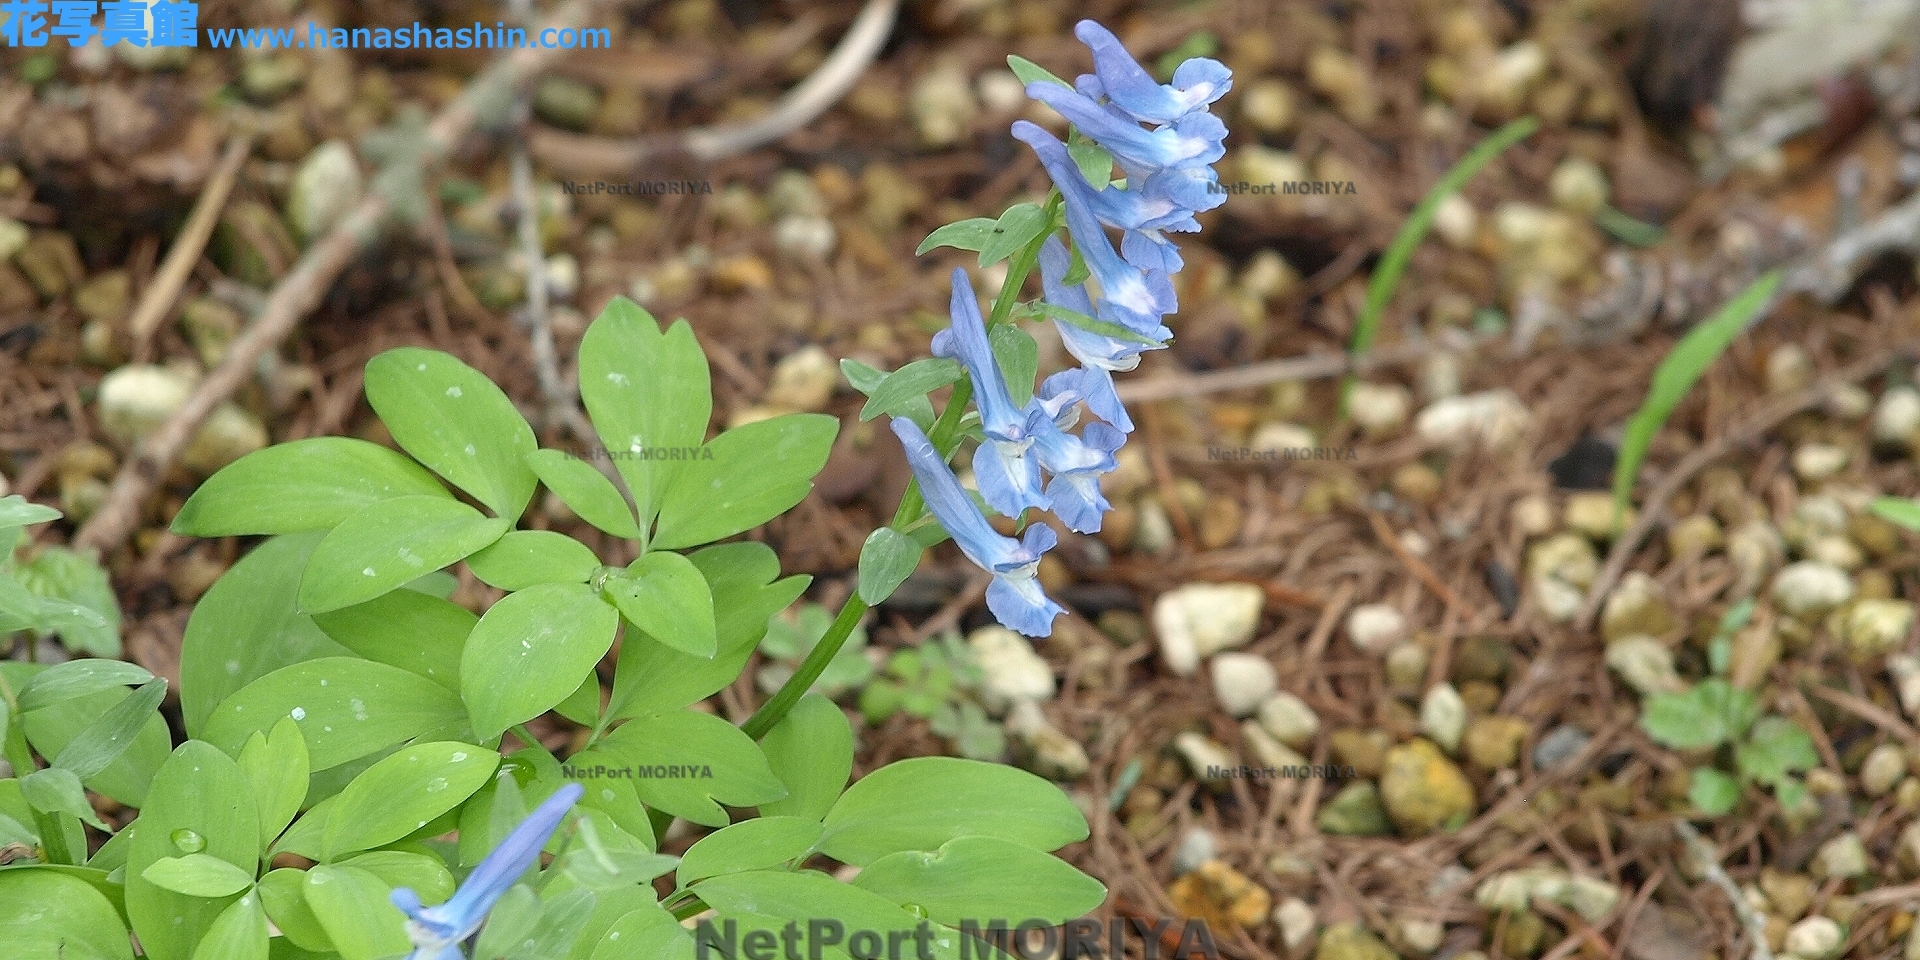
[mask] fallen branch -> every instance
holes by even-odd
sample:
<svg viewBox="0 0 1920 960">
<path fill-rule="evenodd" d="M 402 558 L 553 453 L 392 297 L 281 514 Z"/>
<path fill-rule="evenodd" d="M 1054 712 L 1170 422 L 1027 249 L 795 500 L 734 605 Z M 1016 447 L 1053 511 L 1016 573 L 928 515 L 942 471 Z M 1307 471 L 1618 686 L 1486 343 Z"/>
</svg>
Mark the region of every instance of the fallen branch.
<svg viewBox="0 0 1920 960">
<path fill-rule="evenodd" d="M 1208 373 L 1140 379 L 1119 384 L 1117 390 L 1121 400 L 1129 402 L 1146 402 L 1198 396 L 1232 390 L 1255 388 L 1286 381 L 1330 378 L 1367 372 L 1379 367 L 1421 360 L 1433 353 L 1448 351 L 1469 351 L 1491 338 L 1477 335 L 1467 335 L 1457 341 L 1423 340 L 1376 349 L 1361 357 L 1332 352 L 1270 361 Z"/>
<path fill-rule="evenodd" d="M 1735 448 L 1753 440 L 1794 415 L 1823 403 L 1837 387 L 1861 381 L 1885 368 L 1889 358 L 1883 354 L 1873 355 L 1832 373 L 1808 389 L 1781 398 L 1761 408 L 1756 414 L 1688 455 L 1661 479 L 1643 502 L 1636 522 L 1613 543 L 1604 566 L 1574 622 L 1583 629 L 1590 627 L 1604 599 L 1624 573 L 1635 551 L 1664 515 L 1665 504 L 1700 471 Z"/>
<path fill-rule="evenodd" d="M 881 50 L 892 30 L 900 0 L 868 0 L 832 54 L 809 76 L 785 95 L 765 117 L 745 123 L 716 125 L 667 134 L 619 140 L 536 128 L 528 141 L 533 155 L 550 168 L 578 175 L 626 175 L 648 160 L 667 155 L 684 155 L 697 162 L 711 162 L 779 140 L 816 119 L 848 92 Z"/>
<path fill-rule="evenodd" d="M 142 506 L 170 465 L 174 463 L 206 418 L 250 377 L 259 359 L 278 345 L 300 319 L 320 303 L 336 277 L 379 233 L 391 210 L 392 199 L 378 186 L 315 242 L 269 294 L 260 312 L 231 346 L 224 361 L 199 382 L 192 394 L 167 422 L 140 443 L 116 476 L 102 505 L 74 537 L 74 545 L 104 553 L 121 546 L 137 526 Z M 514 93 L 552 65 L 562 52 L 556 48 L 518 48 L 499 57 L 431 121 L 422 136 L 419 153 L 408 161 L 424 168 L 442 161 L 465 136 L 489 118 L 505 115 Z M 578 29 L 606 0 L 570 0 L 543 28 Z"/>
<path fill-rule="evenodd" d="M 228 144 L 183 227 L 154 278 L 144 291 L 128 323 L 132 334 L 135 362 L 144 362 L 149 354 L 152 336 L 174 303 L 209 241 L 251 146 L 251 138 L 235 136 Z"/>
</svg>

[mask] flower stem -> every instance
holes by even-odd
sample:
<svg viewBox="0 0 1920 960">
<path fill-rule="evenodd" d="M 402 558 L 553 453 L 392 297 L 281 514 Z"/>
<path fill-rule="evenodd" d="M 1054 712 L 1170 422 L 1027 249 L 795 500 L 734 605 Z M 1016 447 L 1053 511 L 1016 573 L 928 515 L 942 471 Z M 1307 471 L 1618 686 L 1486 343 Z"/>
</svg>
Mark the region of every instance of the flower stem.
<svg viewBox="0 0 1920 960">
<path fill-rule="evenodd" d="M 870 607 L 856 590 L 851 593 L 832 623 L 789 680 L 741 727 L 746 734 L 757 741 L 781 721 L 824 672 Z M 1051 228 L 1042 232 L 1012 257 L 1006 277 L 991 309 L 987 326 L 1008 322 L 1026 280 L 1036 265 L 1044 240 L 1055 231 Z M 954 385 L 948 401 L 928 438 L 943 455 L 951 455 L 964 411 L 972 396 L 973 384 L 964 376 Z M 909 482 L 890 526 L 903 531 L 920 519 L 925 505 L 917 481 Z M 1051 194 L 1045 209 L 1050 225 L 1057 216 L 1062 201 L 1057 189 Z"/>
</svg>

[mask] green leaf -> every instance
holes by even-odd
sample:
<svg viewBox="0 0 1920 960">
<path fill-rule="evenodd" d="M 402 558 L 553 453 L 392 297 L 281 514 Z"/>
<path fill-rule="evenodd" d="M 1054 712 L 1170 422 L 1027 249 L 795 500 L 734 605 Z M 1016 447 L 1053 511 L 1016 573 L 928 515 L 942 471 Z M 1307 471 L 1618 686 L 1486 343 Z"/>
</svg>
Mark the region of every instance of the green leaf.
<svg viewBox="0 0 1920 960">
<path fill-rule="evenodd" d="M 591 954 L 591 960 L 630 960 L 643 957 L 652 960 L 696 960 L 696 946 L 691 932 L 680 926 L 669 912 L 657 905 L 648 905 L 632 911 L 620 917 L 599 939 Z"/>
<path fill-rule="evenodd" d="M 305 898 L 314 915 L 343 960 L 388 960 L 408 953 L 411 945 L 405 932 L 407 919 L 389 900 L 391 888 L 371 872 L 357 867 L 321 864 L 307 871 L 303 882 Z"/>
<path fill-rule="evenodd" d="M 1752 692 L 1733 688 L 1723 679 L 1715 678 L 1704 681 L 1687 692 L 1656 695 L 1647 701 L 1640 725 L 1654 738 L 1670 748 L 1684 750 L 1714 747 L 1735 739 L 1751 725 L 1758 713 L 1757 699 Z"/>
<path fill-rule="evenodd" d="M 871 393 L 859 416 L 864 422 L 882 414 L 905 415 L 915 401 L 926 401 L 926 396 L 930 391 L 953 384 L 965 376 L 965 369 L 957 360 L 940 357 L 916 360 L 889 374 Z"/>
<path fill-rule="evenodd" d="M 292 821 L 307 796 L 311 767 L 308 748 L 296 721 L 283 717 L 269 734 L 256 731 L 247 741 L 236 760 L 250 787 L 259 823 L 262 843 L 270 843 L 281 834 Z"/>
<path fill-rule="evenodd" d="M 455 892 L 456 882 L 444 862 L 437 856 L 391 849 L 363 853 L 341 860 L 338 865 L 355 867 L 370 872 L 391 888 L 405 887 L 414 890 L 425 904 L 443 903 Z"/>
<path fill-rule="evenodd" d="M 266 916 L 259 896 L 250 894 L 239 899 L 225 909 L 215 921 L 195 950 L 192 960 L 265 960 L 269 957 L 270 943 Z"/>
<path fill-rule="evenodd" d="M 153 718 L 166 693 L 166 680 L 153 679 L 125 697 L 61 749 L 52 764 L 71 771 L 82 780 L 92 778 L 103 771 L 124 753 Z"/>
<path fill-rule="evenodd" d="M 349 651 L 330 640 L 311 618 L 297 610 L 297 595 L 302 572 L 324 533 L 314 532 L 271 538 L 238 560 L 193 607 L 182 644 L 179 693 L 184 724 L 189 736 L 201 737 L 208 717 L 223 701 L 250 683 L 278 669 L 313 658 L 346 655 Z"/>
<path fill-rule="evenodd" d="M 388 844 L 403 839 L 432 820 L 460 805 L 489 781 L 499 762 L 499 754 L 490 749 L 457 742 L 437 742 L 412 745 L 378 762 L 354 779 L 339 795 L 328 818 L 323 841 L 323 859 L 331 863 L 343 855 Z"/>
<path fill-rule="evenodd" d="M 571 695 L 611 647 L 620 615 L 586 584 L 543 584 L 510 594 L 489 608 L 470 634 L 461 659 L 461 692 L 480 740 L 492 740 L 509 726 L 541 715 Z"/>
<path fill-rule="evenodd" d="M 1920 500 L 1886 496 L 1881 496 L 1870 502 L 1869 508 L 1876 516 L 1912 531 L 1920 532 Z"/>
<path fill-rule="evenodd" d="M 1791 811 L 1796 810 L 1807 802 L 1807 789 L 1799 780 L 1787 779 L 1774 784 L 1774 789 L 1777 800 L 1783 809 Z"/>
<path fill-rule="evenodd" d="M 0 943 L 5 944 L 8 955 L 21 960 L 133 960 L 134 956 L 121 914 L 104 894 L 83 879 L 64 873 L 37 868 L 0 870 Z"/>
<path fill-rule="evenodd" d="M 311 615 L 371 600 L 435 570 L 459 561 L 500 539 L 512 525 L 508 519 L 488 519 L 473 508 L 455 500 L 414 496 L 386 500 L 367 508 L 334 528 L 314 550 L 301 581 L 299 599 L 301 610 Z"/>
<path fill-rule="evenodd" d="M 1617 239 L 1631 246 L 1643 248 L 1656 246 L 1665 239 L 1665 231 L 1659 226 L 1643 222 L 1609 205 L 1603 205 L 1592 213 L 1592 221 L 1603 230 Z"/>
<path fill-rule="evenodd" d="M 1612 491 L 1616 504 L 1622 509 L 1630 503 L 1632 488 L 1655 436 L 1700 377 L 1746 327 L 1770 305 L 1785 275 L 1776 269 L 1764 275 L 1692 330 L 1670 351 L 1657 368 L 1643 404 L 1628 423 L 1615 466 Z"/>
<path fill-rule="evenodd" d="M 566 535 L 550 531 L 529 530 L 509 532 L 492 544 L 466 558 L 467 566 L 477 578 L 491 586 L 508 591 L 517 591 L 533 585 L 549 583 L 585 583 L 601 565 L 598 558 L 589 547 Z"/>
<path fill-rule="evenodd" d="M 366 364 L 365 387 L 368 401 L 399 445 L 421 463 L 486 505 L 497 517 L 517 521 L 532 496 L 537 479 L 523 458 L 538 447 L 533 431 L 505 393 L 481 373 L 444 352 L 415 348 L 396 348 L 376 356 Z"/>
<path fill-rule="evenodd" d="M 646 841 L 629 833 L 617 825 L 611 815 L 600 809 L 582 806 L 575 822 L 576 835 L 574 843 L 557 865 L 570 881 L 597 890 L 628 888 L 650 881 L 673 871 L 679 858 L 654 853 Z"/>
<path fill-rule="evenodd" d="M 88 802 L 80 779 L 71 771 L 57 766 L 32 772 L 18 781 L 21 795 L 34 810 L 44 814 L 66 814 L 106 832 L 111 832 L 111 828 L 101 821 Z"/>
<path fill-rule="evenodd" d="M 1795 722 L 1781 716 L 1769 715 L 1755 722 L 1746 743 L 1738 744 L 1735 752 L 1736 764 L 1743 775 L 1758 782 L 1773 784 L 1786 780 L 1791 773 L 1809 770 L 1820 764 L 1811 736 Z"/>
<path fill-rule="evenodd" d="M 991 836 L 1047 852 L 1088 837 L 1085 818 L 1060 788 L 1037 776 L 1012 767 L 946 757 L 919 757 L 892 763 L 859 780 L 841 796 L 825 819 L 826 832 L 819 845 L 820 851 L 842 862 L 863 866 L 885 855 L 904 850 L 931 851 L 961 836 Z"/>
<path fill-rule="evenodd" d="M 141 807 L 154 777 L 168 756 L 172 742 L 165 719 L 149 709 L 130 745 L 103 769 L 82 779 L 87 787 L 126 805 Z M 59 757 L 73 743 L 127 698 L 127 690 L 110 689 L 44 706 L 18 717 L 20 730 L 42 757 Z"/>
<path fill-rule="evenodd" d="M 0 498 L 0 529 L 15 528 L 38 524 L 60 518 L 63 514 L 58 510 L 29 501 L 19 494 L 13 494 Z"/>
<path fill-rule="evenodd" d="M 634 520 L 631 507 L 611 481 L 589 462 L 561 451 L 542 449 L 527 455 L 527 461 L 543 483 L 583 520 L 609 534 L 631 540 L 640 539 L 640 531 Z"/>
<path fill-rule="evenodd" d="M 108 622 L 101 614 L 79 603 L 47 597 L 30 589 L 25 583 L 11 575 L 0 575 L 0 635 L 30 629 L 40 638 L 57 634 L 74 638 L 70 645 L 92 652 L 117 653 L 117 647 L 103 651 L 89 649 L 89 645 L 96 647 L 118 643 L 117 626 L 110 642 L 107 638 Z"/>
<path fill-rule="evenodd" d="M 797 505 L 812 487 L 812 479 L 824 466 L 840 426 L 836 418 L 822 414 L 792 413 L 726 430 L 707 445 L 700 459 L 686 462 L 664 494 L 654 549 L 676 549 L 708 543 L 757 527 Z"/>
<path fill-rule="evenodd" d="M 284 718 L 293 718 L 308 746 L 313 771 L 324 771 L 419 736 L 457 732 L 465 727 L 466 711 L 459 698 L 436 683 L 395 667 L 360 659 L 330 657 L 296 664 L 268 674 L 226 700 L 211 714 L 203 734 L 206 740 L 231 755 L 237 755 L 253 732 L 270 730 Z"/>
<path fill-rule="evenodd" d="M 1353 356 L 1364 356 L 1371 348 L 1386 306 L 1393 296 L 1414 252 L 1431 228 L 1439 207 L 1448 197 L 1457 192 L 1486 164 L 1513 145 L 1531 135 L 1539 126 L 1538 120 L 1529 116 L 1512 121 L 1484 139 L 1442 176 L 1414 208 L 1397 232 L 1369 280 L 1365 303 L 1353 330 L 1349 351 Z"/>
<path fill-rule="evenodd" d="M 523 883 L 510 887 L 497 903 L 475 945 L 476 955 L 491 958 L 504 958 L 513 946 L 531 936 L 539 923 L 544 907 L 539 897 L 530 886 Z"/>
<path fill-rule="evenodd" d="M 815 872 L 755 871 L 712 877 L 691 887 L 703 901 L 718 911 L 721 918 L 741 918 L 740 927 L 751 927 L 746 917 L 756 915 L 771 918 L 776 922 L 797 921 L 803 930 L 811 919 L 838 919 L 847 931 L 874 931 L 882 936 L 908 934 L 923 924 L 922 918 L 878 895 Z M 943 925 L 929 925 L 932 956 L 948 960 L 959 957 L 959 933 Z"/>
<path fill-rule="evenodd" d="M 1038 346 L 1031 336 L 1016 326 L 1009 324 L 995 326 L 990 333 L 990 343 L 995 360 L 1002 372 L 1014 404 L 1023 408 L 1032 397 L 1038 368 Z"/>
<path fill-rule="evenodd" d="M 714 606 L 711 590 L 697 567 L 684 556 L 669 551 L 645 554 L 628 567 L 626 574 L 609 577 L 602 590 L 624 617 L 647 635 L 667 645 L 702 658 L 712 658 L 717 651 Z"/>
<path fill-rule="evenodd" d="M 1741 792 L 1741 785 L 1739 780 L 1711 767 L 1696 767 L 1691 774 L 1688 796 L 1690 802 L 1696 809 L 1709 816 L 1721 816 L 1731 811 L 1738 802 Z"/>
<path fill-rule="evenodd" d="M 105 570 L 93 559 L 68 548 L 51 546 L 39 549 L 30 561 L 12 571 L 20 584 L 50 602 L 43 606 L 55 613 L 55 619 L 41 628 L 45 633 L 58 633 L 64 644 L 71 649 L 103 656 L 118 657 L 122 651 L 120 636 L 121 618 L 117 599 Z"/>
<path fill-rule="evenodd" d="M 1112 182 L 1114 162 L 1110 153 L 1093 141 L 1076 131 L 1070 136 L 1067 147 L 1070 156 L 1087 182 L 1097 188 L 1103 188 Z M 1083 259 L 1077 262 L 1083 275 L 1075 279 L 1066 280 L 1067 285 L 1074 285 L 1084 281 L 1086 268 Z"/>
<path fill-rule="evenodd" d="M 17 699 L 21 713 L 28 713 L 50 705 L 120 687 L 143 684 L 154 679 L 151 673 L 138 665 L 122 661 L 96 658 L 82 658 L 55 665 L 37 674 L 19 691 Z"/>
<path fill-rule="evenodd" d="M 915 256 L 920 256 L 935 248 L 946 246 L 978 252 L 991 240 L 998 223 L 994 218 L 971 218 L 936 228 L 916 249 Z"/>
<path fill-rule="evenodd" d="M 728 815 L 714 800 L 733 806 L 752 806 L 783 798 L 787 790 L 773 773 L 758 746 L 735 726 L 718 717 L 687 709 L 641 717 L 626 723 L 600 742 L 603 750 L 635 769 L 635 789 L 647 805 L 707 826 L 725 826 Z M 651 773 L 664 766 L 667 775 L 639 776 L 641 770 Z"/>
<path fill-rule="evenodd" d="M 597 432 L 633 496 L 640 531 L 648 531 L 660 509 L 669 484 L 688 461 L 654 458 L 653 454 L 692 450 L 701 446 L 713 409 L 708 364 L 689 324 L 680 320 L 663 333 L 650 313 L 623 297 L 614 297 L 587 330 L 579 351 L 579 379 L 582 398 Z"/>
<path fill-rule="evenodd" d="M 703 699 L 737 680 L 767 629 L 769 618 L 792 603 L 806 588 L 811 578 L 803 576 L 779 578 L 779 560 L 772 550 L 762 543 L 729 543 L 703 549 L 688 555 L 711 589 L 717 652 L 710 660 L 681 651 L 643 634 L 630 633 L 623 638 L 607 714 L 612 717 L 630 717 L 645 713 L 676 710 Z"/>
<path fill-rule="evenodd" d="M 1024 85 L 1039 82 L 1048 82 L 1073 90 L 1070 84 L 1029 60 L 1018 56 L 1009 55 L 1007 59 L 1008 66 Z"/>
<path fill-rule="evenodd" d="M 200 852 L 179 857 L 162 858 L 149 865 L 140 876 L 162 889 L 196 898 L 222 898 L 241 892 L 253 884 L 253 874 L 223 860 Z"/>
<path fill-rule="evenodd" d="M 315 615 L 312 622 L 342 647 L 369 660 L 407 670 L 456 692 L 460 689 L 460 664 L 466 640 L 480 618 L 458 604 L 403 588 L 362 603 Z"/>
<path fill-rule="evenodd" d="M 822 830 L 819 820 L 796 817 L 764 816 L 728 826 L 700 839 L 682 855 L 676 878 L 682 887 L 699 880 L 731 873 L 774 868 L 809 853 Z"/>
<path fill-rule="evenodd" d="M 1134 343 L 1159 345 L 1160 341 L 1119 324 L 1101 320 L 1039 299 L 1026 306 L 1030 313 L 1048 318 L 1120 341 Z"/>
<path fill-rule="evenodd" d="M 1047 210 L 1033 203 L 1023 202 L 1009 207 L 997 220 L 994 227 L 978 251 L 979 266 L 984 269 L 1007 258 L 1030 244 L 1052 225 L 1052 219 Z"/>
<path fill-rule="evenodd" d="M 925 910 L 929 920 L 950 925 L 982 917 L 1035 918 L 1059 925 L 1095 910 L 1107 896 L 1103 885 L 1057 857 L 1008 841 L 982 835 L 956 838 L 932 852 L 905 851 L 880 858 L 864 867 L 852 882 L 854 886 L 868 890 L 901 905 L 914 904 Z"/>
<path fill-rule="evenodd" d="M 840 708 L 829 699 L 812 693 L 803 696 L 783 720 L 766 733 L 761 745 L 773 772 L 789 790 L 785 798 L 759 805 L 762 816 L 784 816 L 822 819 L 834 807 L 850 777 L 854 751 L 852 730 Z"/>
<path fill-rule="evenodd" d="M 890 596 L 917 567 L 923 551 L 918 543 L 891 527 L 881 527 L 871 533 L 863 545 L 858 564 L 858 587 L 861 600 L 871 606 L 876 606 Z"/>
<path fill-rule="evenodd" d="M 304 950 L 328 954 L 335 953 L 331 939 L 307 902 L 304 891 L 305 871 L 287 868 L 269 871 L 256 886 L 267 915 L 288 941 Z"/>
<path fill-rule="evenodd" d="M 235 762 L 205 741 L 190 741 L 177 748 L 157 774 L 134 832 L 126 866 L 126 911 L 149 960 L 190 960 L 193 949 L 230 901 L 185 896 L 165 889 L 144 878 L 148 868 L 161 860 L 198 852 L 224 861 L 250 876 L 259 856 L 257 819 L 244 776 Z"/>
<path fill-rule="evenodd" d="M 864 396 L 870 396 L 886 378 L 887 373 L 850 357 L 840 360 L 840 365 L 843 375 L 850 385 Z"/>
<path fill-rule="evenodd" d="M 433 496 L 451 500 L 451 494 L 426 470 L 404 455 L 374 443 L 346 437 L 314 437 L 273 445 L 241 457 L 204 481 L 177 513 L 170 528 L 176 533 L 202 537 L 290 533 L 329 529 L 376 503 L 402 496 Z"/>
<path fill-rule="evenodd" d="M 504 960 L 548 960 L 566 955 L 593 913 L 597 898 L 591 890 L 573 889 L 554 897 L 547 903 L 532 933 L 506 954 Z"/>
<path fill-rule="evenodd" d="M 568 719 L 585 726 L 593 726 L 598 719 L 602 706 L 600 679 L 596 672 L 590 672 L 575 691 L 553 708 L 555 712 Z"/>
</svg>

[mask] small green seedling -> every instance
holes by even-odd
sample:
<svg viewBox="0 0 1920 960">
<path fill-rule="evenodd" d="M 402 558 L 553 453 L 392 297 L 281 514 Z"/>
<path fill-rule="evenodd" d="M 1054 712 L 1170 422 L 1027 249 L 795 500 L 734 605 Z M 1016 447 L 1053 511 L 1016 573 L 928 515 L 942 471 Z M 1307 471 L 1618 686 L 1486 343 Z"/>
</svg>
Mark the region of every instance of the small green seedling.
<svg viewBox="0 0 1920 960">
<path fill-rule="evenodd" d="M 60 546 L 34 547 L 24 542 L 24 527 L 60 518 L 60 512 L 13 495 L 0 500 L 0 652 L 11 648 L 11 634 L 26 630 L 37 640 L 56 635 L 72 650 L 105 656 L 118 656 L 121 652 L 119 607 L 105 571 L 91 557 Z"/>
<path fill-rule="evenodd" d="M 1752 617 L 1753 601 L 1745 600 L 1728 610 L 1708 648 L 1712 676 L 1686 692 L 1654 695 L 1647 702 L 1640 726 L 1657 741 L 1675 750 L 1716 750 L 1716 763 L 1693 768 L 1688 799 L 1701 814 L 1718 817 L 1734 809 L 1747 782 L 1772 788 L 1783 809 L 1797 808 L 1805 797 L 1805 786 L 1796 775 L 1819 765 L 1810 734 L 1792 721 L 1779 715 L 1763 715 L 1755 692 L 1734 688 L 1725 677 L 1731 655 L 1731 637 Z M 1725 771 L 1724 748 L 1731 748 L 1733 774 Z"/>
<path fill-rule="evenodd" d="M 776 692 L 793 676 L 798 666 L 827 632 L 833 621 L 833 613 L 817 603 L 806 603 L 769 620 L 767 633 L 760 643 L 760 652 L 770 659 L 756 673 L 756 681 L 762 691 L 769 694 Z M 856 627 L 845 643 L 810 690 L 833 699 L 864 684 L 874 675 L 875 670 L 864 649 L 867 639 L 864 629 Z"/>
<path fill-rule="evenodd" d="M 898 712 L 929 720 L 933 732 L 951 741 L 963 756 L 973 759 L 999 759 L 1007 748 L 1003 728 L 989 718 L 975 697 L 982 675 L 969 649 L 957 634 L 945 633 L 928 641 L 919 648 L 898 650 L 888 662 L 884 676 L 869 683 L 860 696 L 860 709 L 870 723 L 877 725 Z"/>
</svg>

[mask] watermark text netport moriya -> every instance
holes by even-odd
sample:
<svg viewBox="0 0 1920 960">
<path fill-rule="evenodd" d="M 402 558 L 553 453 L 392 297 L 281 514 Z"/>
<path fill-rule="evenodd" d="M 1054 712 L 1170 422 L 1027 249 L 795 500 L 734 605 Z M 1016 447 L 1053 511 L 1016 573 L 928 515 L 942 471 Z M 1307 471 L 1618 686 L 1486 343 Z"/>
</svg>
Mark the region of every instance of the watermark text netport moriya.
<svg viewBox="0 0 1920 960">
<path fill-rule="evenodd" d="M 660 180 L 606 181 L 597 180 L 593 181 L 560 181 L 562 192 L 569 195 L 683 195 L 714 194 L 714 188 L 709 180 Z"/>
<path fill-rule="evenodd" d="M 601 764 L 586 765 L 562 764 L 562 775 L 569 780 L 612 779 L 714 779 L 710 765 L 700 764 L 664 764 L 629 766 L 613 766 Z"/>
<path fill-rule="evenodd" d="M 1209 193 L 1231 195 L 1251 194 L 1256 195 L 1357 195 L 1357 185 L 1352 181 L 1314 180 L 1310 181 L 1297 181 L 1257 183 L 1246 181 L 1209 183 L 1207 189 Z"/>
<path fill-rule="evenodd" d="M 1335 447 L 1260 448 L 1208 446 L 1207 461 L 1277 462 L 1300 461 L 1351 461 L 1359 459 L 1356 447 Z"/>
<path fill-rule="evenodd" d="M 824 948 L 835 947 L 857 960 L 934 960 L 936 942 L 952 951 L 947 938 L 957 934 L 959 960 L 1089 960 L 1125 957 L 1129 939 L 1135 938 L 1143 960 L 1162 960 L 1165 943 L 1173 942 L 1173 927 L 1181 924 L 1177 947 L 1164 958 L 1219 960 L 1220 954 L 1206 922 L 1192 918 L 1114 919 L 1105 923 L 1088 917 L 1058 925 L 1036 918 L 1012 925 L 1005 919 L 989 921 L 983 928 L 979 920 L 961 920 L 956 930 L 922 921 L 912 929 L 851 930 L 834 918 L 787 922 L 777 933 L 771 929 L 751 929 L 742 934 L 737 919 L 700 920 L 694 932 L 696 960 L 822 960 Z"/>
<path fill-rule="evenodd" d="M 1355 767 L 1331 764 L 1307 764 L 1301 765 L 1256 767 L 1248 765 L 1234 766 L 1207 766 L 1205 775 L 1206 779 L 1357 779 Z"/>
<path fill-rule="evenodd" d="M 570 451 L 565 454 L 568 458 L 578 460 L 609 460 L 613 461 L 636 460 L 714 460 L 713 449 L 707 446 L 660 446 L 637 448 L 625 451 L 610 451 L 602 449 L 592 449 L 583 453 Z"/>
</svg>

